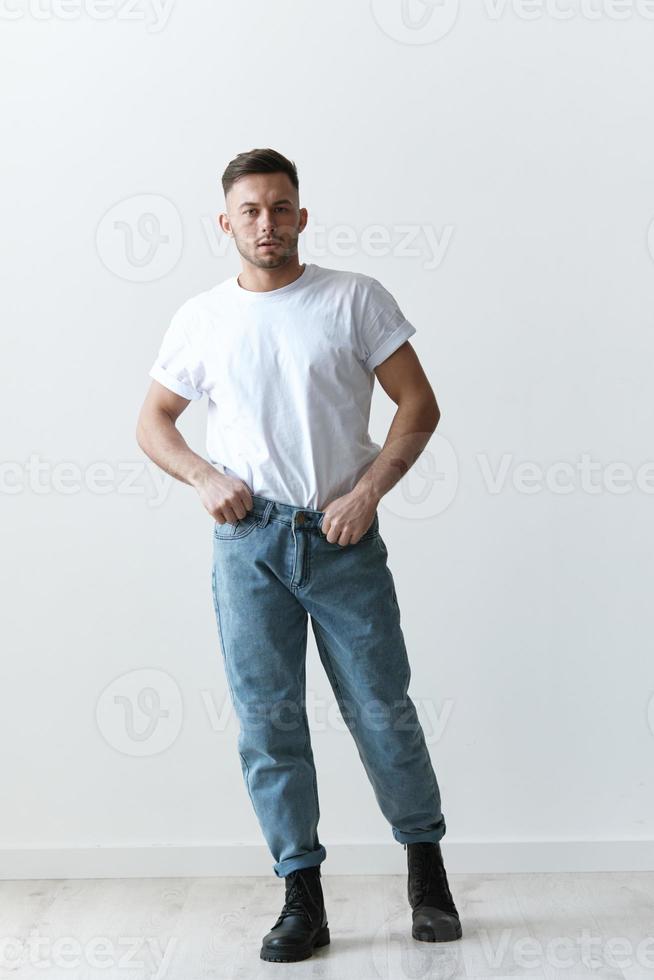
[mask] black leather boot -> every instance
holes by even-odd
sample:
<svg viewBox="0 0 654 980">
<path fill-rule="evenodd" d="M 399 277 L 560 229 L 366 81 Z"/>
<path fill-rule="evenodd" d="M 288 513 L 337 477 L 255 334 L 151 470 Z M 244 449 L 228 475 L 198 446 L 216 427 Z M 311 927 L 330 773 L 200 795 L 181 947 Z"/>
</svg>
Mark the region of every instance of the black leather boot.
<svg viewBox="0 0 654 980">
<path fill-rule="evenodd" d="M 329 944 L 330 938 L 322 888 L 320 865 L 296 870 L 285 876 L 285 903 L 277 920 L 270 931 L 264 936 L 260 956 L 263 960 L 281 962 L 292 962 L 305 959 L 311 956 L 315 948 Z"/>
<path fill-rule="evenodd" d="M 407 851 L 408 875 L 408 898 L 413 911 L 412 937 L 418 940 L 429 942 L 442 942 L 461 938 L 462 932 L 459 916 L 452 897 L 443 863 L 440 843 L 418 842 L 403 845 Z"/>
</svg>

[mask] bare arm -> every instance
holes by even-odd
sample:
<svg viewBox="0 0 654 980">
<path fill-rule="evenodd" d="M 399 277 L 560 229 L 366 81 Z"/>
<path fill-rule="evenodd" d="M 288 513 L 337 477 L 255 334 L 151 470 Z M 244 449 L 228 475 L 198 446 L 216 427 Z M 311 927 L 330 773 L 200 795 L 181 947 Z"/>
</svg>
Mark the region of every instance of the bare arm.
<svg viewBox="0 0 654 980">
<path fill-rule="evenodd" d="M 176 421 L 189 404 L 189 400 L 173 392 L 153 379 L 150 385 L 138 417 L 136 432 L 137 443 L 144 453 L 163 470 L 176 479 L 194 487 L 207 511 L 219 523 L 235 523 L 237 519 L 243 518 L 253 505 L 250 490 L 244 481 L 222 473 L 190 448 L 176 426 Z"/>
<path fill-rule="evenodd" d="M 400 480 L 414 463 L 427 444 L 440 419 L 440 412 L 435 395 L 411 344 L 407 341 L 374 370 L 377 378 L 387 394 L 398 406 L 382 449 L 351 492 L 335 499 L 326 508 L 322 526 L 329 541 L 341 544 L 356 543 L 371 524 L 380 499 Z"/>
<path fill-rule="evenodd" d="M 427 444 L 438 424 L 441 414 L 435 395 L 412 345 L 407 341 L 375 369 L 376 376 L 386 393 L 398 406 L 381 451 L 359 481 L 356 488 L 361 492 L 369 494 L 377 503 L 405 474 L 415 462 Z"/>
</svg>

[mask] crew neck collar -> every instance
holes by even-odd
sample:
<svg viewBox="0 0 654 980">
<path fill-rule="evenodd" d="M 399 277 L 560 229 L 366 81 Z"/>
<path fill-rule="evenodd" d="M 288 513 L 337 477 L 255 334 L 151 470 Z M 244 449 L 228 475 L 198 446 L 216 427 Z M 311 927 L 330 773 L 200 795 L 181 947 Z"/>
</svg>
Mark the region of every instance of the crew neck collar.
<svg viewBox="0 0 654 980">
<path fill-rule="evenodd" d="M 241 286 L 238 281 L 238 275 L 233 276 L 231 280 L 232 288 L 232 292 L 244 301 L 251 302 L 257 302 L 273 300 L 281 296 L 285 296 L 289 293 L 304 286 L 313 273 L 315 268 L 314 264 L 305 262 L 303 272 L 293 281 L 281 287 L 271 290 L 259 291 L 249 290 Z"/>
</svg>

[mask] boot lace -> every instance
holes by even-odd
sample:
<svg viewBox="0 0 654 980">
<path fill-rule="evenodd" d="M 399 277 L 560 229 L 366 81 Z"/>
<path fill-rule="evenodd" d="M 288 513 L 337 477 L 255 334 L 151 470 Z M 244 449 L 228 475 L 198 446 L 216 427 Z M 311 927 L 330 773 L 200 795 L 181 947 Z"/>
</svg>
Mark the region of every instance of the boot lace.
<svg viewBox="0 0 654 980">
<path fill-rule="evenodd" d="M 430 847 L 428 848 L 419 848 L 415 854 L 412 863 L 412 875 L 416 890 L 419 896 L 419 904 L 426 904 L 450 912 L 455 912 L 456 908 L 449 886 L 445 869 L 436 848 Z"/>
<path fill-rule="evenodd" d="M 301 877 L 297 874 L 292 874 L 292 878 L 285 897 L 285 901 L 279 917 L 281 920 L 290 915 L 303 915 L 310 923 L 312 920 L 312 914 L 309 906 L 313 904 L 305 888 L 303 888 Z"/>
</svg>

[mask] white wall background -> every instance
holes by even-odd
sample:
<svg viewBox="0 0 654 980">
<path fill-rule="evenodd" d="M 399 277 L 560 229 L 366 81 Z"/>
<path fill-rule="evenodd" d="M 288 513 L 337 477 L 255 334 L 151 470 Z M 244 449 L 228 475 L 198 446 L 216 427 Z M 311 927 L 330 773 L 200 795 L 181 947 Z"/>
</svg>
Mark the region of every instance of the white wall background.
<svg viewBox="0 0 654 980">
<path fill-rule="evenodd" d="M 441 403 L 442 423 L 417 465 L 379 506 L 413 668 L 412 687 L 441 784 L 451 868 L 654 867 L 652 616 L 652 397 L 654 4 L 623 2 L 426 4 L 397 2 L 302 4 L 287 2 L 183 3 L 6 0 L 0 18 L 4 109 L 2 287 L 2 640 L 0 704 L 3 796 L 0 841 L 5 875 L 272 871 L 242 779 L 210 594 L 211 521 L 191 489 L 164 477 L 140 452 L 133 433 L 149 370 L 168 319 L 184 299 L 241 269 L 237 254 L 212 224 L 224 204 L 218 178 L 233 155 L 256 146 L 273 146 L 297 162 L 309 222 L 300 259 L 375 275 L 391 290 L 418 331 L 412 340 Z M 404 867 L 404 852 L 392 839 L 310 642 L 308 684 L 328 871 Z M 204 453 L 205 401 L 186 412 L 181 428 L 194 449 Z M 382 442 L 395 407 L 377 387 L 370 431 Z"/>
</svg>

